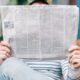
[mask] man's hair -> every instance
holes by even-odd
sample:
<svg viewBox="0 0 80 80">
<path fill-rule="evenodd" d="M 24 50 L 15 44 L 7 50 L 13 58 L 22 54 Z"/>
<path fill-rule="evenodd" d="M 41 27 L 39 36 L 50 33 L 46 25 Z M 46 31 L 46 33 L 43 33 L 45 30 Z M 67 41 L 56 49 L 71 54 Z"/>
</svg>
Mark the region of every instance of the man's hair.
<svg viewBox="0 0 80 80">
<path fill-rule="evenodd" d="M 32 4 L 37 3 L 48 4 L 46 5 L 50 4 L 45 0 L 36 0 L 32 1 L 29 5 L 34 5 Z"/>
</svg>

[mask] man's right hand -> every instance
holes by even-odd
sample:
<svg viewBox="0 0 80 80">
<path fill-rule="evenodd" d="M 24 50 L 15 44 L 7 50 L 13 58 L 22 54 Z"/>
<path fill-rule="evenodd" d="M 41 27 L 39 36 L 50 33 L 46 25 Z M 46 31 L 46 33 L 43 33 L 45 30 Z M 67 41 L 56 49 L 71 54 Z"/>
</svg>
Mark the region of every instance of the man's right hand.
<svg viewBox="0 0 80 80">
<path fill-rule="evenodd" d="M 11 48 L 10 44 L 6 41 L 1 41 L 0 44 L 0 63 L 1 65 L 3 61 L 10 57 L 11 57 Z"/>
</svg>

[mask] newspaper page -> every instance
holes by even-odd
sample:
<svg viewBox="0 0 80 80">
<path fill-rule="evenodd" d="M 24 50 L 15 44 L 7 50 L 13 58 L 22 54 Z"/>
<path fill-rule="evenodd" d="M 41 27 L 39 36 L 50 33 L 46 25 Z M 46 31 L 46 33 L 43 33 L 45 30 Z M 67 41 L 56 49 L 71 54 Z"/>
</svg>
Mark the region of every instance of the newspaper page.
<svg viewBox="0 0 80 80">
<path fill-rule="evenodd" d="M 0 38 L 2 35 L 2 29 L 1 18 L 1 8 L 0 10 Z"/>
<path fill-rule="evenodd" d="M 68 52 L 69 47 L 73 44 L 75 44 L 76 38 L 77 38 L 78 20 L 79 11 L 78 7 L 74 6 L 70 6 L 64 5 L 66 6 L 58 5 L 48 5 L 50 6 L 45 5 L 47 6 L 5 6 L 1 7 L 2 21 L 3 32 L 3 36 L 4 40 L 5 40 L 9 41 L 12 47 L 13 55 L 14 53 L 16 57 L 20 58 L 35 59 L 39 60 L 52 59 L 61 59 L 66 58 L 66 56 Z"/>
</svg>

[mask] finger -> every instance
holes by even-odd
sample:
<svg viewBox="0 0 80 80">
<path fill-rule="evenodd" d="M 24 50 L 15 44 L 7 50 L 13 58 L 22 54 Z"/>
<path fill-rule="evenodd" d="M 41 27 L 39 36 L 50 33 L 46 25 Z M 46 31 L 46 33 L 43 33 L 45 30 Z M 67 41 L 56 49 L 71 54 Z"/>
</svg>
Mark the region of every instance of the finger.
<svg viewBox="0 0 80 80">
<path fill-rule="evenodd" d="M 75 59 L 71 61 L 71 64 L 74 64 L 72 65 L 76 64 L 80 64 L 80 59 Z"/>
<path fill-rule="evenodd" d="M 0 45 L 5 46 L 9 48 L 11 48 L 11 45 L 6 41 L 1 41 Z"/>
<path fill-rule="evenodd" d="M 69 59 L 73 57 L 72 56 L 76 55 L 80 55 L 80 50 L 76 50 L 68 54 L 68 57 Z"/>
<path fill-rule="evenodd" d="M 7 59 L 8 57 L 5 55 L 0 55 L 0 59 L 3 60 Z"/>
<path fill-rule="evenodd" d="M 75 50 L 80 50 L 80 47 L 75 45 L 76 46 L 71 46 L 68 51 L 71 53 L 72 52 Z"/>
<path fill-rule="evenodd" d="M 75 68 L 80 68 L 80 63 L 76 61 L 78 61 L 78 59 L 73 63 L 69 63 Z"/>
<path fill-rule="evenodd" d="M 80 64 L 73 64 L 74 68 L 80 68 Z"/>
<path fill-rule="evenodd" d="M 5 52 L 10 54 L 11 52 L 12 51 L 8 48 L 3 46 L 0 46 L 0 51 L 5 51 Z"/>
<path fill-rule="evenodd" d="M 11 55 L 10 54 L 5 52 L 6 51 L 0 51 L 0 55 L 7 55 L 5 56 L 10 57 Z"/>
<path fill-rule="evenodd" d="M 71 64 L 74 60 L 78 59 L 80 62 L 80 55 L 75 55 L 69 60 Z"/>
</svg>

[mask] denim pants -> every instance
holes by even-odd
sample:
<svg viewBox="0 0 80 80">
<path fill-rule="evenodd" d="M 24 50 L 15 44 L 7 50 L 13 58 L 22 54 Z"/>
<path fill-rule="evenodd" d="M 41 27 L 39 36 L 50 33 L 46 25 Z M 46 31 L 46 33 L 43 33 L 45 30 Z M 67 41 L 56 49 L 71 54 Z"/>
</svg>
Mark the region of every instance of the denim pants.
<svg viewBox="0 0 80 80">
<path fill-rule="evenodd" d="M 63 61 L 58 60 L 52 61 L 28 61 L 24 62 L 21 60 L 20 60 L 12 57 L 4 61 L 2 65 L 0 67 L 0 80 L 62 80 L 62 76 L 63 76 L 63 80 L 79 80 L 80 74 L 80 70 L 75 70 L 71 68 L 69 68 L 68 63 L 68 61 L 66 60 L 61 60 Z"/>
</svg>

